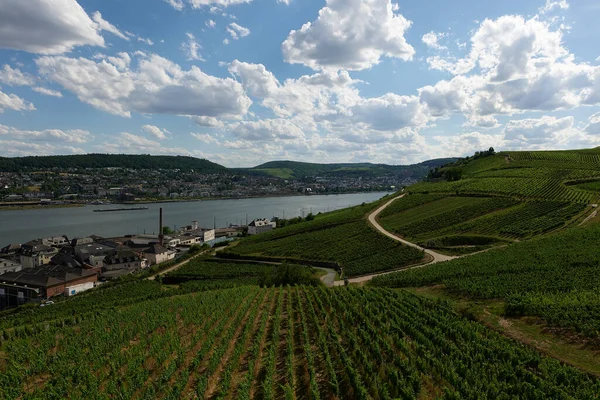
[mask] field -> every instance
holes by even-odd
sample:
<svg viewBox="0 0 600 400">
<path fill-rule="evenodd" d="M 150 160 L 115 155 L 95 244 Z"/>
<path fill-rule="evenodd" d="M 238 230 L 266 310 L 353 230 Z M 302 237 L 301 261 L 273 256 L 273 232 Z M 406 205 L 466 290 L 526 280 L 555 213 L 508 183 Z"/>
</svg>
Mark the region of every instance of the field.
<svg viewBox="0 0 600 400">
<path fill-rule="evenodd" d="M 245 239 L 228 251 L 230 257 L 264 257 L 283 258 L 291 261 L 298 260 L 328 262 L 342 266 L 347 276 L 356 276 L 393 268 L 397 268 L 416 263 L 422 260 L 424 256 L 423 252 L 397 242 L 378 233 L 369 226 L 363 216 L 380 203 L 376 203 L 318 216 L 312 221 L 304 222 Z M 227 253 L 221 255 L 226 257 Z"/>
<path fill-rule="evenodd" d="M 600 226 L 594 225 L 584 228 L 577 228 L 545 237 L 511 245 L 507 247 L 402 273 L 395 273 L 375 278 L 371 283 L 375 286 L 398 287 L 410 287 L 443 285 L 450 291 L 476 298 L 503 299 L 507 302 L 506 311 L 509 315 L 537 315 L 547 320 L 551 325 L 572 328 L 591 337 L 599 337 L 600 316 L 598 312 L 600 280 L 600 253 L 596 250 L 600 239 Z"/>
<path fill-rule="evenodd" d="M 161 399 L 186 397 L 248 399 L 353 398 L 357 399 L 418 398 L 594 398 L 600 390 L 600 381 L 503 337 L 479 324 L 460 317 L 443 304 L 423 299 L 407 293 L 381 289 L 285 287 L 268 289 L 247 286 L 228 290 L 212 291 L 138 302 L 125 307 L 99 312 L 92 318 L 3 341 L 0 350 L 0 397 L 7 398 Z"/>
</svg>

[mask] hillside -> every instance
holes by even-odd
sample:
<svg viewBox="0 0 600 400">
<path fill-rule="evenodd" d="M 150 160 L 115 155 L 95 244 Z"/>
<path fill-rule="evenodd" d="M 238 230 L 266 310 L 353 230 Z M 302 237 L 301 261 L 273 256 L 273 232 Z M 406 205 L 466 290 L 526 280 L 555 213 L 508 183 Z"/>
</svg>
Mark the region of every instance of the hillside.
<svg viewBox="0 0 600 400">
<path fill-rule="evenodd" d="M 308 163 L 292 161 L 273 161 L 265 163 L 250 169 L 251 171 L 263 173 L 286 179 L 294 178 L 299 179 L 307 177 L 317 177 L 338 176 L 342 175 L 347 176 L 364 176 L 377 177 L 392 174 L 402 175 L 406 177 L 412 177 L 420 179 L 427 175 L 431 168 L 439 167 L 457 160 L 456 158 L 448 158 L 444 159 L 428 160 L 418 164 L 410 165 L 394 165 L 363 163 L 340 163 L 328 164 Z"/>
<path fill-rule="evenodd" d="M 505 152 L 468 158 L 435 170 L 430 175 L 430 179 L 407 188 L 408 196 L 395 202 L 378 217 L 380 224 L 388 230 L 422 245 L 449 254 L 462 254 L 475 252 L 494 246 L 539 236 L 575 224 L 592 211 L 600 195 L 600 152 L 592 149 L 571 151 L 533 152 Z"/>
<path fill-rule="evenodd" d="M 63 169 L 75 168 L 77 169 L 118 167 L 132 169 L 169 169 L 194 170 L 208 173 L 226 171 L 225 167 L 207 160 L 184 156 L 166 156 L 111 154 L 87 154 L 83 155 L 49 156 L 35 156 L 10 158 L 0 157 L 0 171 L 13 172 L 58 168 Z"/>
</svg>

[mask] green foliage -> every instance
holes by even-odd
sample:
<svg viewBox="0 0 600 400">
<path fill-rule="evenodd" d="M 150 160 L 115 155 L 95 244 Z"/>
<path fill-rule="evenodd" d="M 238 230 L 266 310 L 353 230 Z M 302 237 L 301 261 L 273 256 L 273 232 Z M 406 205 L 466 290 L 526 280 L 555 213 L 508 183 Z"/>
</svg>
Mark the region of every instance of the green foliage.
<svg viewBox="0 0 600 400">
<path fill-rule="evenodd" d="M 287 285 L 302 285 L 317 286 L 322 284 L 319 278 L 315 276 L 316 271 L 312 268 L 285 263 L 269 270 L 264 270 L 259 279 L 259 285 L 263 287 L 267 287 Z"/>
<path fill-rule="evenodd" d="M 245 239 L 229 251 L 238 256 L 256 256 L 280 258 L 295 260 L 318 261 L 336 263 L 344 268 L 344 273 L 348 276 L 355 276 L 388 269 L 397 268 L 420 261 L 423 257 L 422 251 L 403 245 L 373 230 L 364 219 L 364 215 L 380 203 L 359 206 L 333 213 L 319 215 L 312 221 L 297 224 Z"/>
<path fill-rule="evenodd" d="M 0 348 L 5 364 L 0 375 L 0 398 L 166 398 L 281 398 L 300 393 L 300 398 L 423 398 L 431 396 L 431 382 L 447 398 L 512 398 L 543 399 L 594 398 L 600 391 L 600 381 L 558 361 L 541 355 L 532 348 L 503 337 L 486 327 L 462 318 L 443 303 L 427 300 L 407 293 L 383 289 L 326 288 L 301 286 L 267 289 L 246 286 L 161 298 L 151 302 L 143 301 L 108 310 L 101 310 L 89 319 L 73 319 L 62 325 L 50 324 L 46 330 L 28 331 L 23 326 L 20 335 L 3 339 Z"/>
<path fill-rule="evenodd" d="M 171 228 L 167 226 L 163 226 L 162 229 L 162 234 L 165 235 L 169 235 L 174 233 L 174 232 Z"/>
<path fill-rule="evenodd" d="M 596 308 L 600 283 L 600 255 L 597 250 L 597 244 L 600 240 L 600 226 L 594 225 L 589 227 L 573 229 L 542 238 L 513 244 L 507 247 L 418 269 L 376 277 L 370 284 L 375 286 L 404 287 L 425 286 L 443 284 L 451 291 L 475 297 L 508 299 L 507 312 L 512 315 L 527 314 L 540 315 L 553 325 L 572 327 L 589 335 L 597 335 L 596 330 L 591 328 L 600 326 L 600 320 Z"/>
</svg>

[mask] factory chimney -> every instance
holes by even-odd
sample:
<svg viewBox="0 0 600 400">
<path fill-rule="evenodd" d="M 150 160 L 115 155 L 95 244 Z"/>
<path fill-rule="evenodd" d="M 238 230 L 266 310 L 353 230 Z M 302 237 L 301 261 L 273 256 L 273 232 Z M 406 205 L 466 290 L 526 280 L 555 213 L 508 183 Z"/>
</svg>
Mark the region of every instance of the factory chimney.
<svg viewBox="0 0 600 400">
<path fill-rule="evenodd" d="M 163 211 L 162 206 L 159 210 L 159 242 L 160 246 L 163 246 L 164 244 L 163 225 Z"/>
</svg>

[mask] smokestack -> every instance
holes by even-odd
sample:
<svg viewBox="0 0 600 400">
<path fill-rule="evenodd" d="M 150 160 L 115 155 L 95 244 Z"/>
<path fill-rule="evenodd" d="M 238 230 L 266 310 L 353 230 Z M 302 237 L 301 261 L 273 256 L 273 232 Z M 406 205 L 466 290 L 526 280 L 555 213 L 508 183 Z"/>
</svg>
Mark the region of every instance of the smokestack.
<svg viewBox="0 0 600 400">
<path fill-rule="evenodd" d="M 164 240 L 163 229 L 163 211 L 162 206 L 159 210 L 159 243 L 162 247 L 163 245 Z"/>
</svg>

